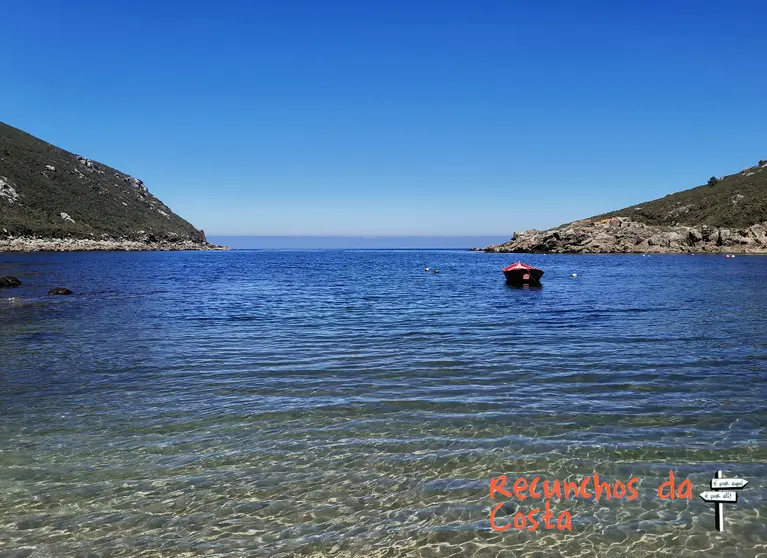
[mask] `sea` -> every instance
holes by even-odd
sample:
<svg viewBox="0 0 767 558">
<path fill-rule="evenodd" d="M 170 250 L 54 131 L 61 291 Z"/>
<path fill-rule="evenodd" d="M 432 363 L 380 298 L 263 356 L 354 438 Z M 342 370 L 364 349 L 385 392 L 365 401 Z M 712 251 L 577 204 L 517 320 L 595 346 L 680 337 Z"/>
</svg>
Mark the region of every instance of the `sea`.
<svg viewBox="0 0 767 558">
<path fill-rule="evenodd" d="M 759 256 L 687 255 L 512 255 L 449 250 L 295 250 L 154 253 L 0 253 L 0 276 L 15 275 L 24 285 L 0 291 L 0 558 L 84 557 L 452 557 L 767 556 L 767 258 Z M 517 289 L 506 285 L 501 269 L 519 258 L 545 270 L 542 288 Z M 748 483 L 730 491 L 737 502 L 718 505 L 703 500 L 716 472 Z M 69 287 L 72 296 L 48 296 L 52 287 Z M 717 507 L 723 509 L 722 531 L 716 529 Z"/>
</svg>

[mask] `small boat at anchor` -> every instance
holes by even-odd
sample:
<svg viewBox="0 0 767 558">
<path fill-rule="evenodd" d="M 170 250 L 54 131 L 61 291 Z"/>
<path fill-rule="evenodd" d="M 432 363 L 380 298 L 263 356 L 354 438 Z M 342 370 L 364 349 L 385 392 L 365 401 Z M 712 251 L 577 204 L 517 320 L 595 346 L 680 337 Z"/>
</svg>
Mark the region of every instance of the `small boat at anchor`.
<svg viewBox="0 0 767 558">
<path fill-rule="evenodd" d="M 513 286 L 541 286 L 541 278 L 544 274 L 544 270 L 531 266 L 520 261 L 518 261 L 502 270 L 508 283 Z"/>
</svg>

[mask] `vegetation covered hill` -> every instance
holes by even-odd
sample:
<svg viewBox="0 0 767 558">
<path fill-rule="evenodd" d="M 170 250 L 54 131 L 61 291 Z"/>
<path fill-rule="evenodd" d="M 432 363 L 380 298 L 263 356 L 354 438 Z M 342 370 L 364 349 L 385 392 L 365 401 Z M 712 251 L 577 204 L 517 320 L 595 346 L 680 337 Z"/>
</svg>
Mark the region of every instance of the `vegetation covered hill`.
<svg viewBox="0 0 767 558">
<path fill-rule="evenodd" d="M 738 173 L 720 178 L 712 177 L 706 185 L 669 195 L 663 198 L 566 224 L 546 231 L 532 230 L 515 233 L 511 241 L 483 248 L 488 252 L 612 253 L 651 253 L 710 252 L 767 253 L 767 161 L 763 161 Z"/>
<path fill-rule="evenodd" d="M 666 196 L 660 199 L 639 204 L 590 218 L 591 221 L 620 216 L 649 225 L 666 226 L 684 225 L 735 228 L 744 228 L 767 221 L 767 161 L 763 161 L 736 174 L 718 178 L 712 177 L 707 184 Z"/>
<path fill-rule="evenodd" d="M 150 193 L 142 181 L 107 166 L 61 149 L 6 124 L 0 122 L 0 239 L 12 237 L 67 238 L 100 240 L 109 238 L 142 242 L 183 241 L 206 243 L 204 233 L 174 213 L 164 204 Z"/>
</svg>

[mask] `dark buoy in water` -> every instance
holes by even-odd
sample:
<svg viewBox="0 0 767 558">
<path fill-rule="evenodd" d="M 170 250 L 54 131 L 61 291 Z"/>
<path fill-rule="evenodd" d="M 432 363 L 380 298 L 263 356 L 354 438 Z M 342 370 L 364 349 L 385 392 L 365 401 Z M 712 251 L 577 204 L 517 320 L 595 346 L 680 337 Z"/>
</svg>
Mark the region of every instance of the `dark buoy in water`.
<svg viewBox="0 0 767 558">
<path fill-rule="evenodd" d="M 434 274 L 438 274 L 440 273 L 438 269 L 434 269 L 433 272 Z"/>
</svg>

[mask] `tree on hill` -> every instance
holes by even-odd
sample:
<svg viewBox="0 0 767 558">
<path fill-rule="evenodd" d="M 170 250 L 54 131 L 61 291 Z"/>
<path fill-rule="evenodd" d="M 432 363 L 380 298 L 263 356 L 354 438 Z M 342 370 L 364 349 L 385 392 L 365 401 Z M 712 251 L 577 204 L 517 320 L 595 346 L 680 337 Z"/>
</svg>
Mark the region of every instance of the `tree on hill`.
<svg viewBox="0 0 767 558">
<path fill-rule="evenodd" d="M 712 176 L 708 181 L 708 186 L 714 186 L 720 181 L 714 176 Z"/>
</svg>

